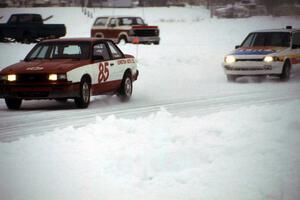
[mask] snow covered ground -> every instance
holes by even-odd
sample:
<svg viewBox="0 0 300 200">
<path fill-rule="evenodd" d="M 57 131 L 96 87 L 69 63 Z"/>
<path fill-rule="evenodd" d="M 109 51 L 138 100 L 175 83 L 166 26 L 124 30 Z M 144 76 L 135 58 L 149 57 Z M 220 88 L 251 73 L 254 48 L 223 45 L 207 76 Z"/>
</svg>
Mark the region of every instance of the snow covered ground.
<svg viewBox="0 0 300 200">
<path fill-rule="evenodd" d="M 162 199 L 237 199 L 249 200 L 282 199 L 298 200 L 300 196 L 300 180 L 299 169 L 300 165 L 299 128 L 300 99 L 280 105 L 252 106 L 231 111 L 223 111 L 202 117 L 194 117 L 184 118 L 174 116 L 163 109 L 155 114 L 134 119 L 122 119 L 111 116 L 107 118 L 97 117 L 96 122 L 80 128 L 66 127 L 38 137 L 30 136 L 14 143 L 4 143 L 0 145 L 0 189 L 1 199 L 41 199 L 45 200 L 62 199 L 70 199 L 74 200 L 89 199 L 93 200 L 104 199 L 143 199 L 147 200 Z"/>
<path fill-rule="evenodd" d="M 269 28 L 280 28 L 289 25 L 300 27 L 299 18 L 283 17 L 279 18 L 265 17 L 254 17 L 247 19 L 210 19 L 207 11 L 200 7 L 177 8 L 94 9 L 94 16 L 117 14 L 118 15 L 138 15 L 144 17 L 149 24 L 160 25 L 162 41 L 160 46 L 146 45 L 120 45 L 122 51 L 135 55 L 139 61 L 140 78 L 134 85 L 134 93 L 130 102 L 121 104 L 116 97 L 94 97 L 88 110 L 75 110 L 72 101 L 63 104 L 52 101 L 25 101 L 20 111 L 8 111 L 3 100 L 0 101 L 0 199 L 6 200 L 17 199 L 32 200 L 49 199 L 156 199 L 250 199 L 281 199 L 300 200 L 300 158 L 299 153 L 300 131 L 300 69 L 293 69 L 292 80 L 284 84 L 275 79 L 261 79 L 250 77 L 240 78 L 237 83 L 227 83 L 220 64 L 225 54 L 242 41 L 250 31 Z M 32 12 L 55 16 L 47 23 L 66 23 L 69 37 L 88 37 L 90 28 L 93 21 L 82 14 L 80 8 L 45 8 L 27 9 L 0 9 L 5 21 L 11 13 Z M 33 45 L 11 44 L 0 44 L 0 69 L 25 57 Z"/>
</svg>

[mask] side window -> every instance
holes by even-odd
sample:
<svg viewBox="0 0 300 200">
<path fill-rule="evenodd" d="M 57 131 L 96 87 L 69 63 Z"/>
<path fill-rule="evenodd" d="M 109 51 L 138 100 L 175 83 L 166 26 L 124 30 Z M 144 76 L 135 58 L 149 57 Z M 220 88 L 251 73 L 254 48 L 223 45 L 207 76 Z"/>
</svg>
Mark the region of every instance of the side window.
<svg viewBox="0 0 300 200">
<path fill-rule="evenodd" d="M 20 15 L 19 22 L 22 23 L 32 23 L 33 20 L 33 16 L 31 15 L 22 15 L 21 17 Z"/>
<path fill-rule="evenodd" d="M 111 27 L 115 27 L 117 24 L 117 19 L 116 18 L 112 18 L 111 20 L 110 18 L 109 26 Z"/>
<path fill-rule="evenodd" d="M 105 60 L 109 60 L 110 58 L 106 47 L 104 43 L 100 43 L 95 45 L 94 44 L 93 51 L 93 56 L 103 56 L 104 61 Z"/>
<path fill-rule="evenodd" d="M 300 48 L 300 32 L 298 32 L 294 34 L 293 41 L 293 47 L 294 45 L 298 48 Z"/>
<path fill-rule="evenodd" d="M 112 42 L 108 42 L 108 45 L 112 55 L 113 60 L 114 59 L 119 59 L 123 57 L 121 52 L 120 51 Z"/>
<path fill-rule="evenodd" d="M 66 46 L 63 51 L 63 54 L 72 55 L 77 54 L 81 54 L 81 50 L 79 46 L 77 45 L 68 45 L 70 46 Z"/>
<path fill-rule="evenodd" d="M 120 25 L 132 25 L 133 23 L 133 22 L 132 18 L 123 18 L 119 21 L 121 21 Z"/>
</svg>

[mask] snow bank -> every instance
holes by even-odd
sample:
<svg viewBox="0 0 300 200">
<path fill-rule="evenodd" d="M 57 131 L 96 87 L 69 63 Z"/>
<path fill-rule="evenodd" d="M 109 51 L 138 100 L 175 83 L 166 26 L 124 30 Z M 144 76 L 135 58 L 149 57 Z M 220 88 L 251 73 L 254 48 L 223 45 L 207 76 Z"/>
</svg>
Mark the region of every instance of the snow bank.
<svg viewBox="0 0 300 200">
<path fill-rule="evenodd" d="M 174 200 L 195 199 L 204 199 L 208 200 L 217 199 L 245 200 L 286 199 L 295 200 L 300 198 L 300 177 L 299 170 L 300 166 L 299 145 L 300 139 L 299 100 L 281 105 L 254 106 L 233 111 L 220 112 L 202 117 L 183 118 L 174 116 L 163 109 L 159 112 L 146 117 L 133 120 L 117 118 L 113 116 L 105 118 L 97 117 L 96 122 L 81 128 L 68 127 L 56 130 L 48 134 L 40 136 L 31 136 L 12 143 L 0 143 L 0 194 L 2 200 L 19 199 L 42 200 L 65 199 L 79 200 L 86 199 L 170 199 Z"/>
</svg>

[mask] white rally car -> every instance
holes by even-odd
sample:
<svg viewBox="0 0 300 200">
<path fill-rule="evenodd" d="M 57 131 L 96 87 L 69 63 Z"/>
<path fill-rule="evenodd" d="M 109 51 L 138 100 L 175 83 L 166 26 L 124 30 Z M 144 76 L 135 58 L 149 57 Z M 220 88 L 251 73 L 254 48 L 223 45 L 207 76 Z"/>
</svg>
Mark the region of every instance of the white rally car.
<svg viewBox="0 0 300 200">
<path fill-rule="evenodd" d="M 63 39 L 47 40 L 39 43 L 32 49 L 23 61 L 7 67 L 0 72 L 0 98 L 4 98 L 8 109 L 19 109 L 23 100 L 40 99 L 55 99 L 59 101 L 65 101 L 68 99 L 73 99 L 77 107 L 82 108 L 88 107 L 91 95 L 98 95 L 110 93 L 115 93 L 124 100 L 128 100 L 132 93 L 132 82 L 138 79 L 138 73 L 136 61 L 134 57 L 123 53 L 111 40 L 107 40 L 94 38 L 72 38 L 68 39 Z"/>
<path fill-rule="evenodd" d="M 282 80 L 288 80 L 290 77 L 291 69 L 295 67 L 300 67 L 300 30 L 289 26 L 284 29 L 263 30 L 250 33 L 246 38 L 241 45 L 237 46 L 235 50 L 226 56 L 222 65 L 227 76 L 228 81 L 235 81 L 236 77 L 247 75 L 273 75 L 277 76 Z"/>
</svg>

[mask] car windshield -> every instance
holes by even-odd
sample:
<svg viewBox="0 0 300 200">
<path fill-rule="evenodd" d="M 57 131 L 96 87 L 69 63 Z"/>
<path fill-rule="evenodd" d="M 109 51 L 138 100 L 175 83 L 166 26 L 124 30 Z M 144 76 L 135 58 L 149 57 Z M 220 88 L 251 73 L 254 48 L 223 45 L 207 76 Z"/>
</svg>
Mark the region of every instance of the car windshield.
<svg viewBox="0 0 300 200">
<path fill-rule="evenodd" d="M 122 25 L 144 25 L 144 22 L 141 18 L 137 17 L 139 18 L 133 17 L 124 17 L 120 19 L 119 24 Z"/>
<path fill-rule="evenodd" d="M 265 46 L 284 47 L 289 47 L 290 45 L 290 33 L 286 32 L 259 32 L 255 33 L 250 33 L 241 46 L 244 47 L 258 47 Z"/>
<path fill-rule="evenodd" d="M 62 43 L 46 43 L 40 44 L 34 47 L 32 51 L 28 54 L 25 60 L 48 59 L 88 59 L 89 57 L 89 47 L 90 47 L 89 43 L 82 42 L 80 43 L 68 42 L 64 42 Z"/>
</svg>

